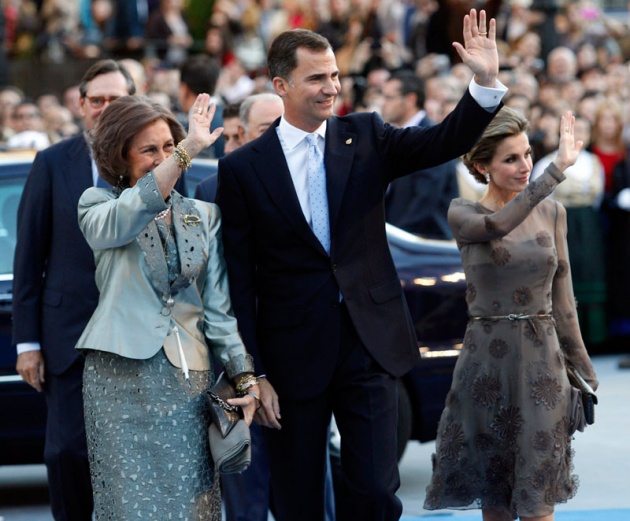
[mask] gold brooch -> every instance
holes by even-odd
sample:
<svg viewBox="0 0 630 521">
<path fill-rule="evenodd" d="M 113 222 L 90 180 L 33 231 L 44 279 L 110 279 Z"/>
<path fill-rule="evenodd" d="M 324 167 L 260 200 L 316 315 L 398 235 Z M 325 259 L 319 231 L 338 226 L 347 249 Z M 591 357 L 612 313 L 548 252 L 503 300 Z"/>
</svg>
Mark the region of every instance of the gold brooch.
<svg viewBox="0 0 630 521">
<path fill-rule="evenodd" d="M 200 217 L 194 214 L 186 214 L 183 219 L 186 224 L 196 225 L 200 224 L 201 221 Z"/>
</svg>

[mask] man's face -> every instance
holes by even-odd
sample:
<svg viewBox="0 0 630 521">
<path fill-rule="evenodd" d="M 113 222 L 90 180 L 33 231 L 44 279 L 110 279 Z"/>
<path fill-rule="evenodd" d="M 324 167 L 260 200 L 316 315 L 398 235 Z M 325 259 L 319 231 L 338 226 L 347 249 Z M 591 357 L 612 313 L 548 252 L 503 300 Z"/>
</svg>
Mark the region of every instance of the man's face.
<svg viewBox="0 0 630 521">
<path fill-rule="evenodd" d="M 235 150 L 244 144 L 240 131 L 240 118 L 237 116 L 224 119 L 223 124 L 224 129 L 223 134 L 225 146 L 224 147 L 225 155 Z"/>
<path fill-rule="evenodd" d="M 26 131 L 43 131 L 43 121 L 39 110 L 37 106 L 33 104 L 23 104 L 16 108 L 13 114 L 14 121 L 13 126 L 16 132 L 18 133 Z"/>
<path fill-rule="evenodd" d="M 275 91 L 283 98 L 285 110 L 285 118 L 290 124 L 307 132 L 313 132 L 326 120 L 332 115 L 336 98 L 340 91 L 339 71 L 336 62 L 335 56 L 331 48 L 321 52 L 313 52 L 304 48 L 297 48 L 297 66 L 292 72 L 288 80 L 277 77 L 273 79 Z"/>
<path fill-rule="evenodd" d="M 284 108 L 282 101 L 279 97 L 277 101 L 263 100 L 258 100 L 251 106 L 249 114 L 247 129 L 245 133 L 246 138 L 246 142 L 252 141 L 262 135 L 269 127 L 273 122 L 283 114 Z"/>
<path fill-rule="evenodd" d="M 88 83 L 86 92 L 86 96 L 80 99 L 81 113 L 85 123 L 85 127 L 89 130 L 93 129 L 104 109 L 116 98 L 130 95 L 125 77 L 119 71 L 108 73 L 97 76 Z"/>
<path fill-rule="evenodd" d="M 400 80 L 390 80 L 385 83 L 382 90 L 382 116 L 385 121 L 396 126 L 401 126 L 409 119 L 406 115 L 406 100 L 400 91 Z"/>
</svg>

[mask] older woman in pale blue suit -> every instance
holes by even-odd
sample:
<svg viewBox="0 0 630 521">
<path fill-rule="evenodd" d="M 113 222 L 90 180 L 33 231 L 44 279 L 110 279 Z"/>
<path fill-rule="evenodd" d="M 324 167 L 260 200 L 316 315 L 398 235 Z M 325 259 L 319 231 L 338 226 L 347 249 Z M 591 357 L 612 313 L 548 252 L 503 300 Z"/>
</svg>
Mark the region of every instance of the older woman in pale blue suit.
<svg viewBox="0 0 630 521">
<path fill-rule="evenodd" d="M 220 233 L 220 212 L 215 205 L 183 197 L 172 189 L 193 156 L 213 143 L 222 131 L 208 131 L 214 110 L 207 94 L 200 94 L 191 112 L 188 137 L 170 112 L 148 99 L 134 96 L 117 99 L 104 111 L 94 137 L 93 152 L 100 173 L 115 189 L 88 188 L 79 202 L 79 224 L 95 255 L 99 304 L 76 347 L 87 352 L 84 380 L 86 426 L 97 519 L 221 519 L 220 497 L 209 452 L 204 392 L 214 380 L 210 352 L 224 365 L 227 374 L 248 393 L 229 402 L 242 407 L 248 424 L 255 414 L 258 391 L 253 362 L 242 343 L 231 307 Z"/>
</svg>

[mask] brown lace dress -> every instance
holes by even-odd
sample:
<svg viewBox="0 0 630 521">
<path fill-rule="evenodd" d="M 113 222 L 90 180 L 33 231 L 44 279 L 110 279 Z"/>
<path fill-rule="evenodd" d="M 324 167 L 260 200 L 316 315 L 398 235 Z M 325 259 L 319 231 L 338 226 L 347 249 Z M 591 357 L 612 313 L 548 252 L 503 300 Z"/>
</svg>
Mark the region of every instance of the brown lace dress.
<svg viewBox="0 0 630 521">
<path fill-rule="evenodd" d="M 542 176 L 499 211 L 493 212 L 477 203 L 461 199 L 454 200 L 449 210 L 449 222 L 460 249 L 467 281 L 467 301 L 470 318 L 463 345 L 439 427 L 431 483 L 427 486 L 426 509 L 453 508 L 457 509 L 480 508 L 505 512 L 512 516 L 544 516 L 553 512 L 554 506 L 573 497 L 577 488 L 577 477 L 572 474 L 572 450 L 570 445 L 574 429 L 570 422 L 571 392 L 564 368 L 567 360 L 577 367 L 593 387 L 597 388 L 597 380 L 580 334 L 573 295 L 566 242 L 566 211 L 559 203 L 544 199 L 565 176 L 551 164 Z"/>
</svg>

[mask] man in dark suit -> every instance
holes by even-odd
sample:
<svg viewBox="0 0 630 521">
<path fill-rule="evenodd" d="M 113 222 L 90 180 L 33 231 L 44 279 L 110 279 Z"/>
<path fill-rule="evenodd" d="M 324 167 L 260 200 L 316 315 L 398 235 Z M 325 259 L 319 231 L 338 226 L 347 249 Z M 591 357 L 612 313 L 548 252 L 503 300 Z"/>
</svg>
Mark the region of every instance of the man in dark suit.
<svg viewBox="0 0 630 521">
<path fill-rule="evenodd" d="M 323 520 L 325 457 L 329 423 L 333 412 L 342 437 L 343 494 L 338 519 L 367 520 L 398 520 L 403 508 L 396 494 L 399 482 L 396 454 L 397 393 L 396 378 L 410 370 L 419 360 L 417 341 L 386 239 L 383 202 L 384 191 L 391 180 L 457 157 L 473 145 L 498 108 L 505 88 L 497 89 L 498 59 L 495 38 L 495 22 L 491 20 L 487 33 L 485 13 L 472 12 L 464 20 L 464 45 L 454 44 L 476 77 L 454 112 L 439 125 L 426 128 L 397 129 L 385 124 L 377 114 L 354 114 L 339 118 L 332 115 L 340 84 L 335 57 L 328 41 L 312 31 L 296 30 L 281 33 L 271 45 L 267 61 L 275 90 L 284 101 L 284 114 L 263 135 L 220 160 L 218 202 L 223 214 L 223 234 L 233 305 L 245 343 L 255 359 L 262 402 L 257 418 L 266 427 L 276 521 L 319 521 Z"/>
<path fill-rule="evenodd" d="M 223 126 L 223 105 L 220 100 L 214 96 L 215 91 L 220 72 L 219 66 L 216 61 L 205 55 L 196 55 L 187 59 L 180 67 L 180 81 L 178 93 L 178 101 L 180 112 L 177 118 L 187 131 L 188 127 L 188 114 L 196 100 L 198 95 L 202 93 L 208 93 L 211 97 L 211 101 L 216 107 L 214 116 L 211 125 L 211 131 Z M 218 158 L 224 156 L 224 137 L 215 141 L 212 145 L 200 153 L 197 157 L 202 158 Z"/>
<path fill-rule="evenodd" d="M 94 279 L 95 266 L 92 252 L 79 229 L 77 211 L 78 201 L 85 188 L 103 183 L 90 156 L 89 135 L 85 134 L 61 142 L 37 154 L 23 192 L 18 212 L 18 231 L 14 262 L 13 301 L 13 341 L 18 350 L 17 370 L 25 381 L 46 395 L 48 413 L 44 459 L 47 467 L 52 511 L 56 521 L 91 521 L 93 505 L 84 426 L 82 391 L 83 358 L 75 349 L 75 345 L 97 304 L 98 294 Z M 115 99 L 135 92 L 133 81 L 126 69 L 113 60 L 102 60 L 90 67 L 83 77 L 80 86 L 82 116 L 88 133 L 95 125 L 104 109 Z"/>
<path fill-rule="evenodd" d="M 408 232 L 435 239 L 453 239 L 447 220 L 448 208 L 452 199 L 459 196 L 456 165 L 458 160 L 452 160 L 442 164 L 416 172 L 393 181 L 388 188 L 385 198 L 386 221 Z M 385 122 L 401 128 L 416 126 L 425 127 L 435 124 L 426 115 L 424 108 L 424 90 L 423 81 L 411 71 L 401 71 L 393 74 L 383 87 L 383 98 L 382 115 Z"/>
</svg>

